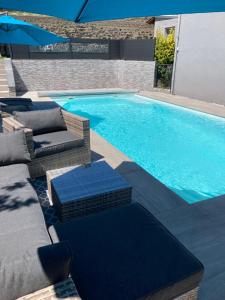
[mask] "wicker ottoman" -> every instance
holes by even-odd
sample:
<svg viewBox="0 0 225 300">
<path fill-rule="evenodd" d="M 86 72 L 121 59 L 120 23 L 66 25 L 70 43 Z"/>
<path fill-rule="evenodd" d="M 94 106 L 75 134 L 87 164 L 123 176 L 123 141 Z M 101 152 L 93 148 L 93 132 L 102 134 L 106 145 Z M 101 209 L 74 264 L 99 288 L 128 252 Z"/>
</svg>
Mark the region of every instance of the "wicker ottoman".
<svg viewBox="0 0 225 300">
<path fill-rule="evenodd" d="M 54 170 L 48 171 L 47 173 L 47 177 L 49 196 L 55 206 L 59 217 L 61 221 L 65 221 L 75 217 L 82 216 L 97 212 L 106 209 L 122 205 L 131 202 L 132 192 L 131 186 L 114 170 L 104 161 L 100 161 L 94 163 L 87 167 L 83 166 L 78 166 Z"/>
<path fill-rule="evenodd" d="M 68 279 L 62 282 L 60 282 L 54 285 L 47 287 L 43 289 L 17 299 L 18 300 L 55 300 L 59 299 L 70 300 L 81 300 L 76 290 L 76 288 L 72 279 L 68 277 Z"/>
</svg>

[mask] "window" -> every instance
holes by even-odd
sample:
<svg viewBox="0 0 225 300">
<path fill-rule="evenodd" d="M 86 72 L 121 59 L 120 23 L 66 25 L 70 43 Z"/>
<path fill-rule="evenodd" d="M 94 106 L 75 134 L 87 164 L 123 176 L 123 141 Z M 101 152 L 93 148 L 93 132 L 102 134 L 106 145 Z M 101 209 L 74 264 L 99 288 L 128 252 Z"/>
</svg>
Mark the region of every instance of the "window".
<svg viewBox="0 0 225 300">
<path fill-rule="evenodd" d="M 91 54 L 100 53 L 107 54 L 109 51 L 109 47 L 108 43 L 96 43 L 92 42 L 84 43 L 80 42 L 78 43 L 71 43 L 72 47 L 72 52 L 79 53 L 93 53 Z"/>
<path fill-rule="evenodd" d="M 75 53 L 88 54 L 107 54 L 109 51 L 109 43 L 107 42 L 101 42 L 97 41 L 99 42 L 75 42 L 58 44 L 43 46 L 30 46 L 29 48 L 31 53 L 60 53 L 71 52 Z"/>
<path fill-rule="evenodd" d="M 48 52 L 46 53 L 52 52 L 56 53 L 61 52 L 70 52 L 69 43 L 60 43 L 58 44 L 43 46 L 30 46 L 30 52 L 36 53 L 40 53 L 40 52 L 44 53 Z"/>
<path fill-rule="evenodd" d="M 170 34 L 171 30 L 175 30 L 175 26 L 173 26 L 165 28 L 165 35 L 168 36 Z"/>
</svg>

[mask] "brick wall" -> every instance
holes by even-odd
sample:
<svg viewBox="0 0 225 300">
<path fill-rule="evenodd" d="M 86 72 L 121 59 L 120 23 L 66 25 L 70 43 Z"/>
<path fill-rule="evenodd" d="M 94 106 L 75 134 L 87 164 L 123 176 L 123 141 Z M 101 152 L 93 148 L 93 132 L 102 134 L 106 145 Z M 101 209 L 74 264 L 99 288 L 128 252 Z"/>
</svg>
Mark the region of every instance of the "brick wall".
<svg viewBox="0 0 225 300">
<path fill-rule="evenodd" d="M 107 88 L 133 88 L 143 90 L 148 90 L 153 87 L 154 79 L 155 62 L 139 61 L 111 60 L 81 60 L 77 59 L 75 60 L 13 60 L 13 66 L 17 92 L 18 91 L 26 91 L 63 90 L 84 89 Z"/>
<path fill-rule="evenodd" d="M 36 90 L 53 90 L 82 89 L 89 87 L 90 88 L 97 88 L 101 85 L 106 88 L 108 87 L 117 86 L 118 83 L 114 68 L 112 61 L 102 60 L 13 60 L 14 73 L 17 91 Z"/>
</svg>

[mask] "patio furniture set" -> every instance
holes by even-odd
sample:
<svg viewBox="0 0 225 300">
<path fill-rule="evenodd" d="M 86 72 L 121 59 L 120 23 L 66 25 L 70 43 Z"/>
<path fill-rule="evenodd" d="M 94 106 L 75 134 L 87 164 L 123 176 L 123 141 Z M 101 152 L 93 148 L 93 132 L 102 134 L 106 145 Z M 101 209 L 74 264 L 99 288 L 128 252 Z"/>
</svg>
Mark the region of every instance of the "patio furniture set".
<svg viewBox="0 0 225 300">
<path fill-rule="evenodd" d="M 132 187 L 114 170 L 103 160 L 91 164 L 90 151 L 90 129 L 88 120 L 72 114 L 58 108 L 40 111 L 36 111 L 29 107 L 30 111 L 16 111 L 2 119 L 4 132 L 0 137 L 0 223 L 1 227 L 0 260 L 0 300 L 23 299 L 55 299 L 59 298 L 78 299 L 118 300 L 143 299 L 197 299 L 199 285 L 203 275 L 203 266 L 153 215 L 138 203 L 132 203 Z M 30 179 L 47 175 L 49 197 L 51 198 L 60 220 L 56 225 L 47 228 L 39 201 Z M 7 109 L 3 104 L 2 109 Z M 61 290 L 62 294 L 56 294 Z"/>
</svg>

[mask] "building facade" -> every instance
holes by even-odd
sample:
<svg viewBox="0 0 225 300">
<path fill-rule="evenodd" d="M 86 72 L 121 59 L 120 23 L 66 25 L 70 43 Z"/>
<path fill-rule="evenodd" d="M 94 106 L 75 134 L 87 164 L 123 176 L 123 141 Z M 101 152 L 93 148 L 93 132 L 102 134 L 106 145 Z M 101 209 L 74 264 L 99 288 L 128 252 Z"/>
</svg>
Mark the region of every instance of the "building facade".
<svg viewBox="0 0 225 300">
<path fill-rule="evenodd" d="M 209 102 L 213 102 L 225 105 L 225 83 L 224 85 L 225 76 L 225 13 L 210 13 L 206 14 L 201 14 L 183 15 L 179 16 L 178 25 L 178 37 L 176 58 L 174 66 L 174 71 L 173 86 L 172 93 L 180 95 L 190 97 Z"/>
<path fill-rule="evenodd" d="M 167 16 L 163 16 L 155 17 L 154 35 L 155 38 L 156 36 L 158 31 L 160 31 L 165 35 L 167 35 L 169 33 L 170 29 L 174 28 L 175 30 L 175 32 L 177 32 L 178 18 L 178 16 L 173 16 L 169 15 Z"/>
</svg>

